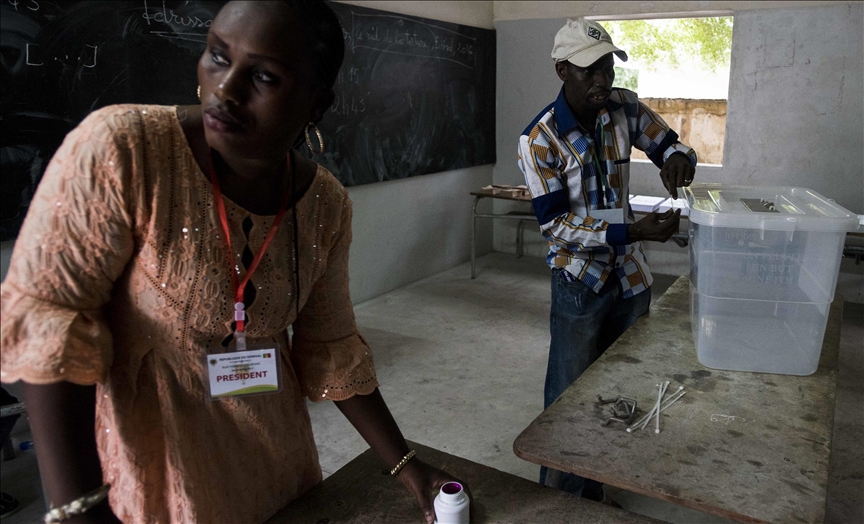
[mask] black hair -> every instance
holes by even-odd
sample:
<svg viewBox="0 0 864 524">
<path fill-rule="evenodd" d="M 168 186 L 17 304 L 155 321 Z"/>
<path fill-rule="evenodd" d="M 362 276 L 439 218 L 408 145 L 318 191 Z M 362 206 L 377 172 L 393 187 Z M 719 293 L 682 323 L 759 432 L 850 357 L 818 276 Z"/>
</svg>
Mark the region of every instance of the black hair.
<svg viewBox="0 0 864 524">
<path fill-rule="evenodd" d="M 325 0 L 283 0 L 282 2 L 299 21 L 309 37 L 309 44 L 313 66 L 319 82 L 327 88 L 332 88 L 336 80 L 344 58 L 344 39 L 342 26 L 337 16 Z"/>
</svg>

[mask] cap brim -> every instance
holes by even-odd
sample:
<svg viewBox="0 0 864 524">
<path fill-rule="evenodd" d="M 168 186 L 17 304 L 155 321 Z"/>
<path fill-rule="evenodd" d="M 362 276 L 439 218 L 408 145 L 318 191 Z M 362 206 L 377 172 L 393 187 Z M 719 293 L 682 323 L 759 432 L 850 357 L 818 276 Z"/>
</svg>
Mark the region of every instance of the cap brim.
<svg viewBox="0 0 864 524">
<path fill-rule="evenodd" d="M 601 42 L 596 45 L 578 52 L 564 59 L 565 60 L 579 67 L 588 67 L 606 55 L 611 53 L 615 53 L 621 61 L 626 62 L 628 59 L 627 53 L 622 50 L 607 42 Z"/>
</svg>

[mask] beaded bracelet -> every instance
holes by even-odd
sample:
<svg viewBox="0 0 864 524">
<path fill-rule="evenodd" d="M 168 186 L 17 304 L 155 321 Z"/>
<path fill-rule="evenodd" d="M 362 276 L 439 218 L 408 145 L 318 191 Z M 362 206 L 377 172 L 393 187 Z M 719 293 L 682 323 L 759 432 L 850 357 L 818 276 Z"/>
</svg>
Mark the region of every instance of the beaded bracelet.
<svg viewBox="0 0 864 524">
<path fill-rule="evenodd" d="M 397 475 L 400 471 L 416 454 L 416 450 L 410 450 L 390 472 L 391 475 L 393 476 Z"/>
<path fill-rule="evenodd" d="M 104 484 L 104 485 L 86 494 L 59 508 L 54 508 L 45 514 L 44 519 L 45 524 L 52 524 L 64 521 L 76 516 L 84 513 L 98 504 L 107 497 L 110 488 L 110 484 Z"/>
</svg>

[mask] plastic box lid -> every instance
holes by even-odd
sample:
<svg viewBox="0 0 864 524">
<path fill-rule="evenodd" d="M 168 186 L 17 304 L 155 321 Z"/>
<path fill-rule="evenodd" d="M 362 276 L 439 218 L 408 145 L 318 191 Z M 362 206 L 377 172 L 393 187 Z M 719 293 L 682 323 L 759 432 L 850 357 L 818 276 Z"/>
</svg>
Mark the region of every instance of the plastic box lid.
<svg viewBox="0 0 864 524">
<path fill-rule="evenodd" d="M 695 183 L 683 190 L 690 209 L 689 220 L 693 223 L 715 227 L 758 229 L 778 231 L 820 231 L 837 232 L 854 231 L 858 226 L 858 216 L 827 198 L 809 189 L 793 187 L 764 187 L 729 185 L 709 183 Z"/>
</svg>

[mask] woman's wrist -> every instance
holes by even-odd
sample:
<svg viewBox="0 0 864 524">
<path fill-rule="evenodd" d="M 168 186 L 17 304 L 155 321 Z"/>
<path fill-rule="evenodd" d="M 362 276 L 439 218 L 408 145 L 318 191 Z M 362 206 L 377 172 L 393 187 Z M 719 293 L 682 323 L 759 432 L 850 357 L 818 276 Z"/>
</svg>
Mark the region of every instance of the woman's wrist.
<svg viewBox="0 0 864 524">
<path fill-rule="evenodd" d="M 44 516 L 44 521 L 46 524 L 82 522 L 90 520 L 91 519 L 80 519 L 88 514 L 92 516 L 96 514 L 98 506 L 104 507 L 108 507 L 107 501 L 108 493 L 111 487 L 110 484 L 105 484 L 97 488 L 80 496 L 65 504 L 56 507 L 52 507 Z"/>
<path fill-rule="evenodd" d="M 118 523 L 120 522 L 111 508 L 107 498 L 102 501 L 83 514 L 78 515 L 62 523 L 64 524 L 95 524 Z"/>
<path fill-rule="evenodd" d="M 405 454 L 399 462 L 391 469 L 390 474 L 394 476 L 398 474 L 416 455 L 416 450 L 411 450 Z"/>
<path fill-rule="evenodd" d="M 422 473 L 424 464 L 419 458 L 415 458 L 406 463 L 405 466 L 394 476 L 405 484 L 408 479 L 415 478 Z"/>
</svg>

